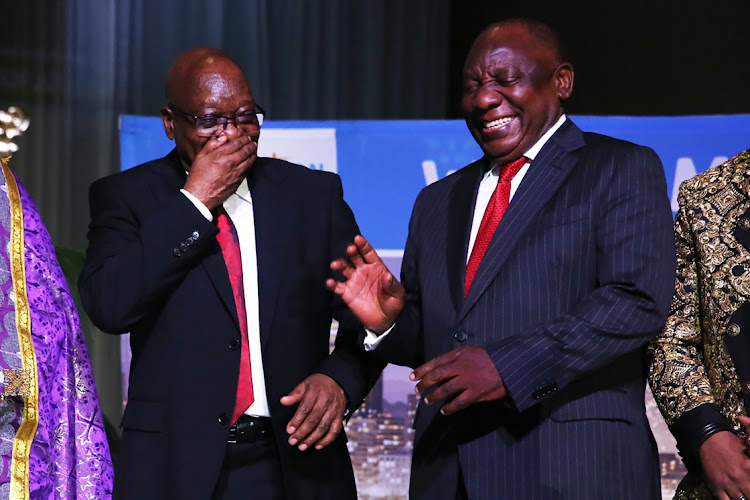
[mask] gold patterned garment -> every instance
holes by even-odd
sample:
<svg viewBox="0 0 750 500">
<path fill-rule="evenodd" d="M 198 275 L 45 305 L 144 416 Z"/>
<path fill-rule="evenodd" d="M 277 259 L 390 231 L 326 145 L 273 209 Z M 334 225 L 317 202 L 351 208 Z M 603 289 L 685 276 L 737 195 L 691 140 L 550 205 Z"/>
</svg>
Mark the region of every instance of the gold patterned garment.
<svg viewBox="0 0 750 500">
<path fill-rule="evenodd" d="M 745 434 L 736 417 L 745 413 L 743 383 L 728 345 L 736 337 L 747 342 L 750 337 L 750 326 L 737 319 L 743 317 L 750 318 L 750 249 L 747 244 L 750 239 L 750 149 L 723 163 L 683 183 L 678 193 L 679 209 L 675 221 L 677 269 L 675 291 L 669 317 L 663 333 L 648 346 L 651 359 L 649 379 L 655 399 L 685 458 L 685 449 L 697 450 L 701 443 L 689 442 L 698 438 L 693 431 L 708 420 L 719 420 L 739 434 Z M 682 482 L 675 498 L 683 499 L 715 498 L 694 468 Z M 748 238 L 744 244 L 738 240 L 738 234 Z"/>
<path fill-rule="evenodd" d="M 111 498 L 113 476 L 108 444 L 84 337 L 71 295 L 56 259 L 54 247 L 37 210 L 27 191 L 6 164 L 7 160 L 0 158 L 0 454 L 0 499 L 21 500 L 105 500 Z"/>
</svg>

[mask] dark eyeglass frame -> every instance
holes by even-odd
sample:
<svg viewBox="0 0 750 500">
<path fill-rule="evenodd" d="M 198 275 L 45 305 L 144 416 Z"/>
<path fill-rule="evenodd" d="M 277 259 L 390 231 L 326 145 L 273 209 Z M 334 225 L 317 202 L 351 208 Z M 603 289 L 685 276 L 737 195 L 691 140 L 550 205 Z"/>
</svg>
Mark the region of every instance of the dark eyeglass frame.
<svg viewBox="0 0 750 500">
<path fill-rule="evenodd" d="M 192 124 L 195 129 L 197 134 L 203 136 L 212 136 L 218 129 L 225 130 L 230 121 L 234 122 L 235 127 L 254 127 L 260 129 L 264 120 L 266 112 L 257 102 L 252 112 L 245 112 L 239 115 L 232 115 L 228 116 L 211 114 L 203 115 L 195 115 L 188 113 L 171 103 L 167 103 L 167 107 L 170 111 L 175 112 L 183 116 L 192 120 Z M 198 126 L 198 119 L 214 119 L 218 122 L 215 126 L 208 129 L 203 129 Z M 257 125 L 253 123 L 238 123 L 237 118 L 244 115 L 254 115 L 257 121 Z"/>
</svg>

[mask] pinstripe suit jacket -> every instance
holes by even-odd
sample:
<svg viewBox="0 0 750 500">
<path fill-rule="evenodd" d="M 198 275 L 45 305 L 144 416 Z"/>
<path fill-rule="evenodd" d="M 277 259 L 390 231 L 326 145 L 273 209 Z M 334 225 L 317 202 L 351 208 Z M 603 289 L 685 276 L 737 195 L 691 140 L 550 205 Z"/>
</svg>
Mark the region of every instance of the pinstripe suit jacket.
<svg viewBox="0 0 750 500">
<path fill-rule="evenodd" d="M 410 498 L 454 498 L 460 468 L 470 499 L 660 499 L 658 457 L 644 409 L 645 370 L 642 347 L 663 327 L 670 303 L 675 270 L 672 220 L 661 162 L 651 149 L 579 130 L 569 119 L 548 141 L 530 167 L 494 235 L 466 299 L 463 290 L 469 233 L 478 185 L 488 162 L 482 159 L 422 190 L 414 206 L 402 268 L 402 281 L 407 290 L 407 304 L 394 329 L 375 351 L 393 363 L 415 366 L 452 349 L 467 345 L 482 346 L 490 353 L 510 396 L 499 402 L 477 404 L 449 418 L 438 414 L 440 404 L 420 406 L 417 413 Z"/>
</svg>

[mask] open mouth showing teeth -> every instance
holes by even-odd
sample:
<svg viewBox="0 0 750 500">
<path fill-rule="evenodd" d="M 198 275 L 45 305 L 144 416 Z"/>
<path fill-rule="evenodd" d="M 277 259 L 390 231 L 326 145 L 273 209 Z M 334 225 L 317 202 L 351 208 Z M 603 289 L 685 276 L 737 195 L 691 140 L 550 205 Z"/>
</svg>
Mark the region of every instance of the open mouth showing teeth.
<svg viewBox="0 0 750 500">
<path fill-rule="evenodd" d="M 511 117 L 505 117 L 494 120 L 490 122 L 487 122 L 484 126 L 485 129 L 492 129 L 503 126 L 504 125 L 509 123 L 516 117 L 512 116 L 509 116 Z"/>
</svg>

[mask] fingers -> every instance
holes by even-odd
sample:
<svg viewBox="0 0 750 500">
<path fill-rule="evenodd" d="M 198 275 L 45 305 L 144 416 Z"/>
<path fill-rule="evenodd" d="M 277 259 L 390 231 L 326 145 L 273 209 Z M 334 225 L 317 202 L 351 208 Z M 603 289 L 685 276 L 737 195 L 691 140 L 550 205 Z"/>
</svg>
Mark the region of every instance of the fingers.
<svg viewBox="0 0 750 500">
<path fill-rule="evenodd" d="M 328 431 L 327 426 L 323 431 L 318 432 L 318 425 L 324 426 L 323 417 L 326 412 L 324 406 L 318 405 L 313 401 L 303 399 L 300 403 L 287 429 L 287 432 L 294 429 L 289 438 L 289 444 L 293 446 L 298 446 L 300 451 L 305 451 L 309 445 L 305 440 L 312 437 L 311 434 L 317 435 L 318 438 L 322 437 L 324 433 Z M 298 426 L 293 426 L 291 422 L 296 421 L 300 422 Z"/>
<path fill-rule="evenodd" d="M 287 429 L 291 434 L 288 441 L 290 445 L 296 446 L 302 451 L 319 444 L 323 447 L 335 438 L 341 430 L 340 416 L 343 412 L 343 408 L 322 391 L 314 397 L 303 398 L 294 416 Z M 324 437 L 328 439 L 324 444 L 320 442 Z"/>
<path fill-rule="evenodd" d="M 331 292 L 338 294 L 340 294 L 339 289 L 343 294 L 343 284 L 339 283 L 339 282 L 332 278 L 330 278 L 326 280 L 325 284 L 327 289 Z M 341 287 L 338 286 L 341 285 Z"/>
<path fill-rule="evenodd" d="M 343 424 L 342 420 L 340 416 L 343 411 L 333 410 L 336 405 L 328 405 L 325 413 L 318 423 L 314 425 L 312 432 L 305 438 L 300 437 L 301 442 L 298 448 L 302 451 L 313 447 L 319 450 L 323 448 L 332 442 L 342 430 Z M 299 431 L 302 432 L 302 426 Z"/>
<path fill-rule="evenodd" d="M 335 259 L 330 265 L 331 270 L 342 273 L 344 277 L 348 280 L 353 274 L 355 270 L 345 259 Z"/>
<path fill-rule="evenodd" d="M 315 449 L 320 450 L 329 445 L 333 442 L 338 435 L 343 429 L 343 419 L 339 418 L 334 415 L 333 419 L 332 424 L 327 434 L 320 440 L 315 444 Z"/>
<path fill-rule="evenodd" d="M 346 252 L 352 264 L 355 268 L 360 267 L 364 265 L 365 261 L 362 253 L 359 246 L 356 244 L 357 238 L 365 239 L 358 235 L 355 239 L 355 244 L 348 245 L 346 249 Z M 341 271 L 343 272 L 347 269 L 345 268 Z"/>
<path fill-rule="evenodd" d="M 304 451 L 312 447 L 321 449 L 329 444 L 336 438 L 343 428 L 342 416 L 344 411 L 346 399 L 342 390 L 337 383 L 325 375 L 317 374 L 311 376 L 300 384 L 288 395 L 282 398 L 282 404 L 288 405 L 300 403 L 286 429 L 290 435 L 288 441 L 290 445 L 297 446 L 299 450 Z"/>
<path fill-rule="evenodd" d="M 466 387 L 462 384 L 458 378 L 454 376 L 436 387 L 433 391 L 426 395 L 424 399 L 426 404 L 431 404 L 450 397 L 465 391 Z"/>
<path fill-rule="evenodd" d="M 381 260 L 377 253 L 366 239 L 362 235 L 357 235 L 354 239 L 353 243 L 347 246 L 346 251 L 349 261 L 342 259 L 337 259 L 331 263 L 331 270 L 342 272 L 347 279 L 351 276 L 355 269 L 364 265 L 380 262 Z M 395 281 L 389 272 L 390 280 Z"/>
<path fill-rule="evenodd" d="M 400 298 L 404 296 L 405 292 L 403 285 L 389 272 L 385 272 L 381 277 L 381 285 L 384 293 L 391 296 Z"/>
<path fill-rule="evenodd" d="M 424 379 L 426 375 L 437 368 L 454 360 L 458 353 L 458 350 L 453 350 L 439 356 L 431 360 L 416 368 L 409 376 L 410 380 L 415 381 Z"/>
<path fill-rule="evenodd" d="M 466 408 L 474 403 L 473 399 L 469 393 L 469 391 L 463 391 L 454 399 L 450 402 L 445 405 L 441 408 L 440 413 L 447 416 L 458 412 Z"/>
<path fill-rule="evenodd" d="M 291 406 L 298 403 L 302 398 L 305 392 L 305 384 L 301 383 L 295 387 L 295 389 L 286 396 L 282 397 L 280 401 L 284 406 Z"/>
<path fill-rule="evenodd" d="M 212 137 L 203 147 L 202 151 L 207 153 L 213 151 L 222 145 L 226 143 L 228 139 L 225 135 L 221 135 L 217 137 Z"/>
<path fill-rule="evenodd" d="M 380 257 L 368 241 L 361 235 L 357 235 L 354 239 L 354 243 L 362 257 L 366 263 L 374 263 L 380 260 Z"/>
<path fill-rule="evenodd" d="M 257 150 L 257 144 L 251 140 L 248 136 L 241 136 L 231 140 L 222 134 L 206 142 L 196 158 L 201 157 L 210 157 L 212 163 L 219 162 L 226 168 L 230 168 L 238 166 L 250 159 L 254 160 Z"/>
<path fill-rule="evenodd" d="M 457 375 L 455 371 L 450 369 L 450 365 L 441 365 L 427 372 L 417 385 L 415 389 L 418 394 L 426 394 L 442 386 Z M 433 400 L 441 399 L 440 397 L 430 394 L 428 401 Z"/>
</svg>

